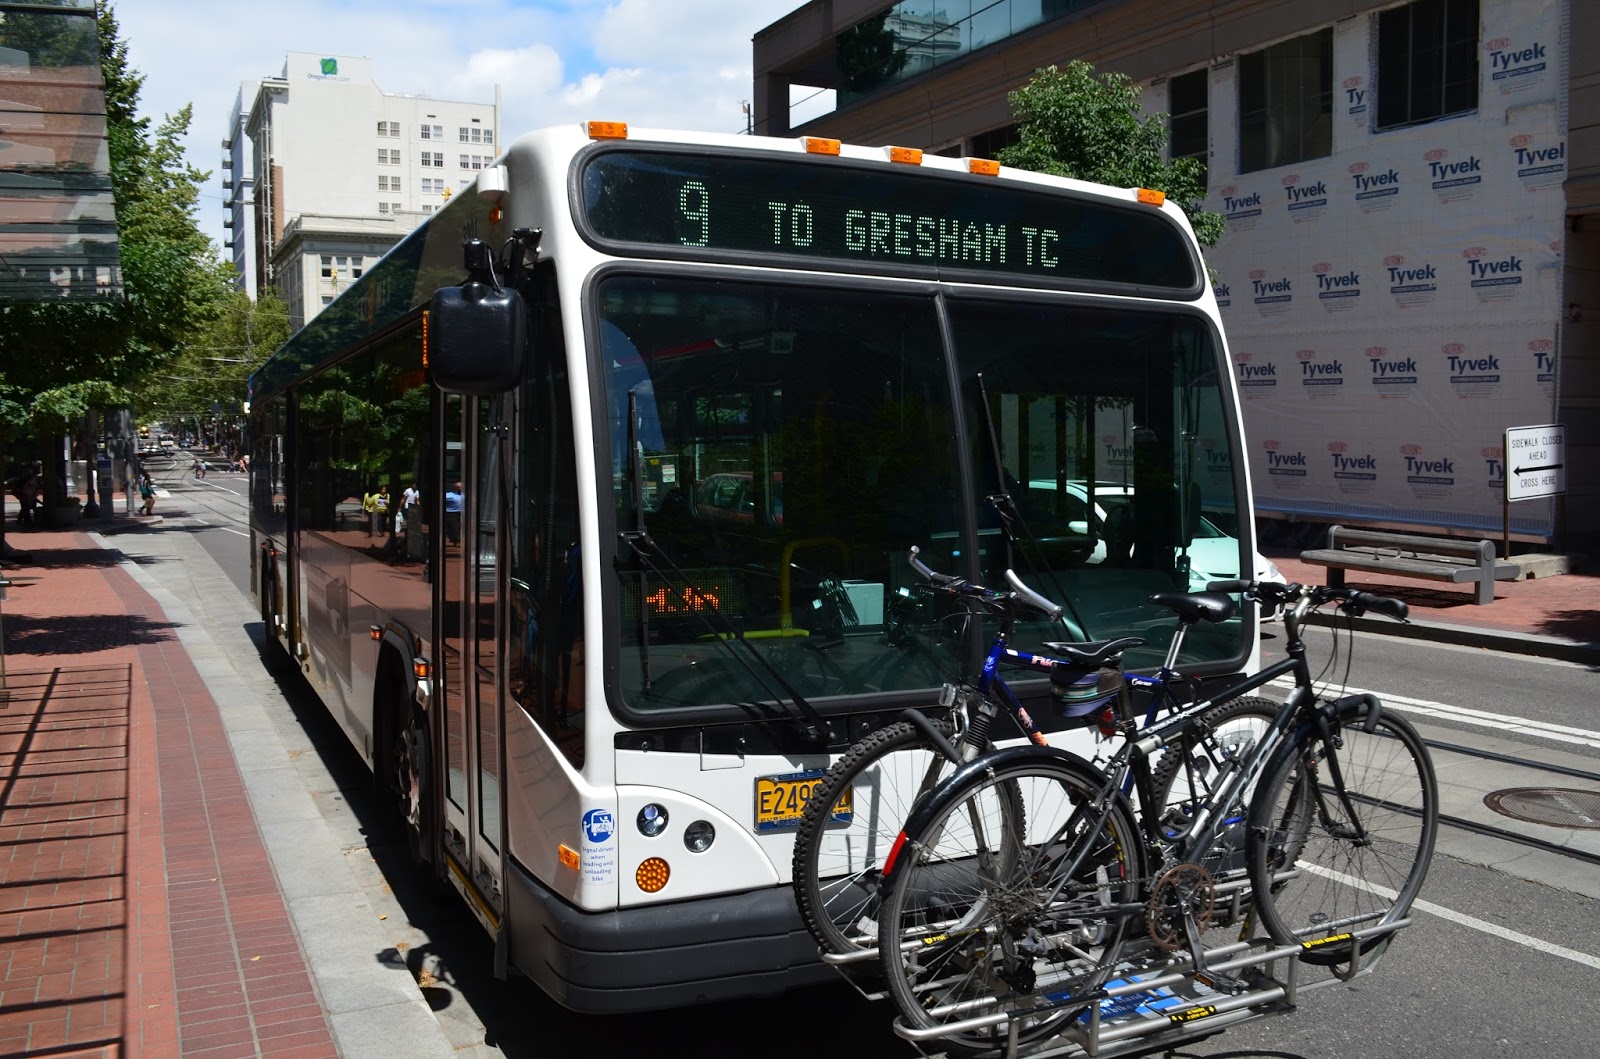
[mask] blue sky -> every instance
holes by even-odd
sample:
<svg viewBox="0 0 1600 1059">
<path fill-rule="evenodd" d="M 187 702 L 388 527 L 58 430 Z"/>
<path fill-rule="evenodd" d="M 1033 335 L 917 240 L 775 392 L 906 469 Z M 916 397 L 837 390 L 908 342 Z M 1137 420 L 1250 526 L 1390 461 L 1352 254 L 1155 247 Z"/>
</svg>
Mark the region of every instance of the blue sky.
<svg viewBox="0 0 1600 1059">
<path fill-rule="evenodd" d="M 503 143 L 532 128 L 594 118 L 685 129 L 736 132 L 745 127 L 741 102 L 751 98 L 751 39 L 755 32 L 800 6 L 803 0 L 272 0 L 268 3 L 235 0 L 113 0 L 132 64 L 147 77 L 140 97 L 143 111 L 158 119 L 190 102 L 194 109 L 188 144 L 190 163 L 213 171 L 198 216 L 203 230 L 221 244 L 220 142 L 241 80 L 280 74 L 287 51 L 368 57 L 373 61 L 375 81 L 384 91 L 492 103 L 495 83 L 501 84 Z"/>
</svg>

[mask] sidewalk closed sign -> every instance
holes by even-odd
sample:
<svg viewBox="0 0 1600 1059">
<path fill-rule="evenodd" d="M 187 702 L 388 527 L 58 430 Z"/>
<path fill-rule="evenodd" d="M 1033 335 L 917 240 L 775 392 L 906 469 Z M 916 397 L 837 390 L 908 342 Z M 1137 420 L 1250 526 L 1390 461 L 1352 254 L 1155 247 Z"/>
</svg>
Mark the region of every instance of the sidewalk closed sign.
<svg viewBox="0 0 1600 1059">
<path fill-rule="evenodd" d="M 1566 492 L 1566 479 L 1564 449 L 1564 428 L 1561 424 L 1507 428 L 1505 436 L 1505 494 L 1508 502 L 1560 495 Z"/>
</svg>

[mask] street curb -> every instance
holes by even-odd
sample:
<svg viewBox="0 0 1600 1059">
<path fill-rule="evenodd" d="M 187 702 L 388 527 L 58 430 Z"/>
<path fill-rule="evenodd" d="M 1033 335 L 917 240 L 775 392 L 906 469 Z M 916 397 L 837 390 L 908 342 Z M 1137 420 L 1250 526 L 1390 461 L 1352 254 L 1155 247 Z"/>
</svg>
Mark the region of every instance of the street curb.
<svg viewBox="0 0 1600 1059">
<path fill-rule="evenodd" d="M 1600 667 L 1600 643 L 1575 641 L 1531 633 L 1487 629 L 1414 618 L 1403 624 L 1387 618 L 1360 617 L 1352 619 L 1337 613 L 1313 613 L 1307 616 L 1307 623 L 1314 625 L 1349 625 L 1357 630 L 1401 638 L 1455 644 L 1530 656 L 1555 659 Z"/>
</svg>

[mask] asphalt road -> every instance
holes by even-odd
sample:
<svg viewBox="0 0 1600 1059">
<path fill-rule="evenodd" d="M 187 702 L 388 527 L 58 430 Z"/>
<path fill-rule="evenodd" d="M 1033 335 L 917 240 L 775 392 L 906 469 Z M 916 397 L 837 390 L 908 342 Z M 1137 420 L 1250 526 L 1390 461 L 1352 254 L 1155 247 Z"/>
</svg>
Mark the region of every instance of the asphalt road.
<svg viewBox="0 0 1600 1059">
<path fill-rule="evenodd" d="M 1255 1020 L 1199 1042 L 1180 1045 L 1173 1055 L 1250 1059 L 1341 1059 L 1525 1057 L 1588 1059 L 1596 1053 L 1592 1030 L 1600 1009 L 1600 900 L 1539 880 L 1550 875 L 1519 848 L 1503 842 L 1498 869 L 1436 855 L 1413 926 L 1401 936 L 1375 972 L 1352 983 L 1303 994 L 1297 1009 Z M 526 980 L 494 981 L 489 940 L 454 899 L 428 900 L 407 875 L 403 844 L 379 822 L 366 828 L 375 866 L 371 885 L 399 898 L 418 941 L 406 959 L 461 1055 L 475 1058 L 621 1053 L 643 1049 L 707 1056 L 750 1054 L 775 1059 L 916 1054 L 891 1032 L 888 1002 L 868 1002 L 843 985 L 767 1000 L 604 1019 L 564 1012 Z M 1412 702 L 1455 708 L 1415 716 L 1435 738 L 1457 732 L 1504 733 L 1513 720 L 1526 719 L 1586 732 L 1591 741 L 1516 735 L 1530 754 L 1556 749 L 1583 759 L 1600 758 L 1600 709 L 1594 697 L 1595 674 L 1584 666 L 1358 633 L 1351 665 L 1346 641 L 1329 673 L 1345 684 Z M 247 596 L 244 478 L 214 474 L 195 482 L 182 459 L 155 477 L 174 494 L 167 508 L 189 512 L 175 520 Z M 292 674 L 281 685 L 336 777 L 350 809 L 364 820 L 381 821 L 363 767 Z M 1313 632 L 1316 658 L 1331 656 L 1329 632 Z M 1281 633 L 1268 632 L 1267 658 L 1281 650 Z"/>
</svg>

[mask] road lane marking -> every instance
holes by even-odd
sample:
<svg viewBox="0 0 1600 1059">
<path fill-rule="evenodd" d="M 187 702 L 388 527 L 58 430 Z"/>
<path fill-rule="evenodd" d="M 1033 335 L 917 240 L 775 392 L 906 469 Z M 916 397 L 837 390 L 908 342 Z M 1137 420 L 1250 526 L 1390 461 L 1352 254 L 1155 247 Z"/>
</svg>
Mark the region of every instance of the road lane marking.
<svg viewBox="0 0 1600 1059">
<path fill-rule="evenodd" d="M 1493 923 L 1470 916 L 1418 898 L 1413 903 L 1412 908 L 1481 932 L 1542 952 L 1600 970 L 1600 957 L 1554 944 Z M 1303 869 L 1345 885 L 1364 890 L 1391 901 L 1398 895 L 1395 891 L 1337 871 L 1312 864 L 1301 864 Z"/>
<path fill-rule="evenodd" d="M 1451 720 L 1464 724 L 1493 729 L 1498 733 L 1531 735 L 1554 741 L 1600 749 L 1600 732 L 1467 708 L 1434 701 L 1414 698 L 1388 692 L 1371 691 L 1347 686 L 1343 694 L 1372 694 L 1387 706 L 1394 706 L 1405 712 Z M 1293 679 L 1279 678 L 1271 682 L 1275 687 L 1294 688 Z"/>
<path fill-rule="evenodd" d="M 204 528 L 212 528 L 242 536 L 248 537 L 250 533 L 226 527 L 207 523 L 197 518 L 191 518 L 191 521 L 197 526 Z"/>
</svg>

